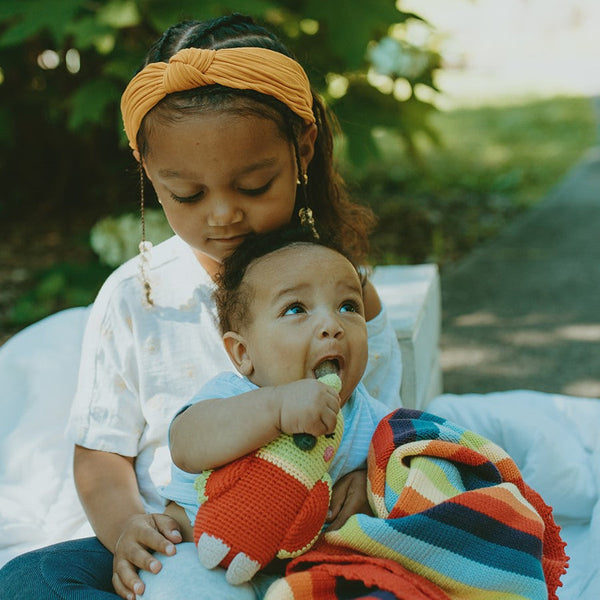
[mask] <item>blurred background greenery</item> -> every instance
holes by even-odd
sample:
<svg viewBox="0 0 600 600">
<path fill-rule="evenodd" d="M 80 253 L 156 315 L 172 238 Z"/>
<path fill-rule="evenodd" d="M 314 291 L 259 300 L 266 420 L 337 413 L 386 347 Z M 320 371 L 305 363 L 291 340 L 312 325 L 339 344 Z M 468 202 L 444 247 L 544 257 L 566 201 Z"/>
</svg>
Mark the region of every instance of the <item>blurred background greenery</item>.
<svg viewBox="0 0 600 600">
<path fill-rule="evenodd" d="M 168 25 L 187 18 L 203 19 L 234 11 L 251 14 L 277 32 L 295 52 L 316 87 L 337 116 L 343 129 L 337 157 L 355 199 L 372 207 L 381 219 L 372 241 L 373 263 L 437 262 L 442 267 L 464 255 L 542 197 L 596 140 L 592 103 L 584 96 L 554 96 L 509 102 L 449 103 L 436 81 L 457 67 L 444 52 L 447 42 L 429 15 L 417 14 L 422 3 L 385 0 L 238 0 L 234 3 L 203 0 L 2 0 L 0 7 L 0 241 L 0 342 L 22 327 L 61 308 L 90 303 L 103 280 L 112 269 L 136 251 L 139 234 L 137 172 L 124 137 L 118 106 L 121 92 L 141 62 L 147 48 Z M 156 242 L 170 234 L 157 206 L 149 218 L 149 239 Z M 440 3 L 422 2 L 432 12 Z"/>
</svg>

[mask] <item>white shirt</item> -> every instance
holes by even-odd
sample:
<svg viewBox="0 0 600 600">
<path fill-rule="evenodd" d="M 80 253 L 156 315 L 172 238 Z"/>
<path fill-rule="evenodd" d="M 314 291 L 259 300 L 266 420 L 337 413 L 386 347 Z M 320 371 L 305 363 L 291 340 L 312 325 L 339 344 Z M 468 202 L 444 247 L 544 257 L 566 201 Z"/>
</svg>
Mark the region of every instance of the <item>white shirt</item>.
<svg viewBox="0 0 600 600">
<path fill-rule="evenodd" d="M 136 257 L 118 268 L 107 280 L 100 291 L 92 309 L 84 336 L 78 386 L 68 429 L 75 444 L 88 448 L 136 457 L 135 468 L 141 495 L 148 512 L 161 512 L 165 503 L 156 490 L 170 481 L 170 458 L 167 442 L 168 427 L 173 417 L 197 392 L 206 382 L 220 372 L 234 369 L 226 353 L 218 330 L 216 310 L 212 297 L 215 285 L 185 242 L 175 236 L 153 248 L 148 269 L 154 306 L 147 304 Z M 392 410 L 400 405 L 400 352 L 384 309 L 376 318 L 368 322 L 369 358 L 364 381 L 371 394 L 384 402 Z"/>
</svg>

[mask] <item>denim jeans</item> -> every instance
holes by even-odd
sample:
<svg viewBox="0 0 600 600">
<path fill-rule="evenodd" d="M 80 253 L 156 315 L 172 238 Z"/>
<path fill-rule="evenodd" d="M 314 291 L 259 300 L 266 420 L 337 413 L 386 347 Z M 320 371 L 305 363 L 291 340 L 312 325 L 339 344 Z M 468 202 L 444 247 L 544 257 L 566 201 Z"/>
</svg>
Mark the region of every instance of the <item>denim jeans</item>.
<svg viewBox="0 0 600 600">
<path fill-rule="evenodd" d="M 61 543 L 40 549 L 18 556 L 7 563 L 0 571 L 0 600 L 115 600 L 120 598 L 115 594 L 111 583 L 113 555 L 94 537 L 90 537 Z"/>
</svg>

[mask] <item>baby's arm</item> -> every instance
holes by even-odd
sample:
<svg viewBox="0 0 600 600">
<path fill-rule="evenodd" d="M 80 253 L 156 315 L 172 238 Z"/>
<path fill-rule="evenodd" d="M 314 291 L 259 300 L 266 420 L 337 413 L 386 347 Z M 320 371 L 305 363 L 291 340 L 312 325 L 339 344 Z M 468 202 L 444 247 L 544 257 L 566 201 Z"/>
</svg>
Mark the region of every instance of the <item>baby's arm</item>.
<svg viewBox="0 0 600 600">
<path fill-rule="evenodd" d="M 76 445 L 74 460 L 74 476 L 79 495 L 88 517 L 99 539 L 114 555 L 113 584 L 117 593 L 124 598 L 134 598 L 134 594 L 143 594 L 144 586 L 137 573 L 138 568 L 157 573 L 161 567 L 160 562 L 150 554 L 154 550 L 170 556 L 175 553 L 175 544 L 182 541 L 177 522 L 164 514 L 146 514 L 139 494 L 134 468 L 134 459 L 111 453 L 92 450 Z"/>
<path fill-rule="evenodd" d="M 337 413 L 340 409 L 339 396 L 334 389 L 313 379 L 304 379 L 286 385 L 260 388 L 237 396 L 204 400 L 194 404 L 174 419 L 170 431 L 170 444 L 173 461 L 179 468 L 191 473 L 196 473 L 228 463 L 270 442 L 281 433 L 309 433 L 316 436 L 335 431 Z"/>
</svg>

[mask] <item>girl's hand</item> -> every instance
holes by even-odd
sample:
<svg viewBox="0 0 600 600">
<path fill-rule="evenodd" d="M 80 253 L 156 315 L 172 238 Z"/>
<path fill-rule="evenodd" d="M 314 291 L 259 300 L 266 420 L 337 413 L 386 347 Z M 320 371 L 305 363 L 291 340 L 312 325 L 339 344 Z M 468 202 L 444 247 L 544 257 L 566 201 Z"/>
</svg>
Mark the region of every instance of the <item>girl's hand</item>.
<svg viewBox="0 0 600 600">
<path fill-rule="evenodd" d="M 289 434 L 298 433 L 307 433 L 317 436 L 331 433 L 335 430 L 340 404 L 339 395 L 332 387 L 313 379 L 303 379 L 292 383 L 275 387 L 274 391 L 281 399 L 279 414 L 279 430 Z"/>
<path fill-rule="evenodd" d="M 367 497 L 367 470 L 357 470 L 347 474 L 338 481 L 333 487 L 330 508 L 326 521 L 330 524 L 327 530 L 330 531 L 339 529 L 347 520 L 351 515 L 359 513 L 373 515 Z"/>
<path fill-rule="evenodd" d="M 175 554 L 176 550 L 175 545 L 183 540 L 177 522 L 169 516 L 162 514 L 140 514 L 131 518 L 115 545 L 113 564 L 113 585 L 117 594 L 127 600 L 133 600 L 144 592 L 144 585 L 138 575 L 138 569 L 143 569 L 157 574 L 163 566 L 151 553 L 160 552 L 168 556 Z"/>
</svg>

